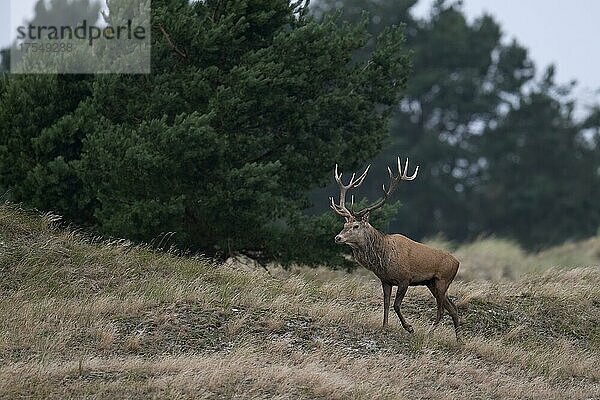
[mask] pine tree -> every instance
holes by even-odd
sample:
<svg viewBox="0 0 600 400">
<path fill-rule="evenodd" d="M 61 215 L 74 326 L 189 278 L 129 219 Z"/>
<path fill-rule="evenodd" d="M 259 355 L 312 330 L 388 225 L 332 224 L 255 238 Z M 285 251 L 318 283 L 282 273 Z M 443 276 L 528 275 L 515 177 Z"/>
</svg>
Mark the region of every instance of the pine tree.
<svg viewBox="0 0 600 400">
<path fill-rule="evenodd" d="M 484 16 L 472 22 L 468 22 L 458 3 L 440 0 L 434 3 L 430 16 L 421 20 L 412 16 L 411 9 L 417 2 L 413 0 L 397 1 L 390 0 L 361 2 L 357 0 L 342 1 L 322 0 L 316 13 L 328 15 L 327 11 L 339 10 L 347 21 L 358 21 L 365 10 L 369 13 L 369 30 L 373 33 L 382 31 L 385 27 L 403 21 L 406 25 L 406 46 L 413 52 L 412 70 L 405 95 L 397 105 L 390 126 L 390 135 L 382 151 L 374 161 L 373 175 L 365 185 L 365 195 L 371 198 L 380 196 L 380 183 L 385 180 L 385 165 L 397 155 L 408 156 L 421 166 L 418 180 L 403 188 L 401 198 L 403 204 L 391 225 L 390 229 L 403 232 L 415 238 L 442 233 L 455 240 L 463 240 L 477 233 L 481 226 L 470 202 L 470 181 L 477 170 L 479 158 L 470 144 L 471 138 L 477 135 L 497 117 L 498 110 L 505 106 L 509 97 L 519 95 L 521 89 L 533 76 L 534 70 L 525 50 L 516 43 L 502 44 L 500 26 L 489 16 Z M 360 57 L 369 57 L 369 51 L 365 51 Z"/>
<path fill-rule="evenodd" d="M 516 238 L 525 246 L 537 248 L 550 244 L 556 244 L 568 239 L 581 239 L 595 234 L 600 224 L 600 208 L 597 201 L 600 195 L 600 177 L 598 149 L 593 137 L 585 137 L 582 125 L 574 121 L 574 102 L 570 99 L 573 85 L 557 85 L 554 80 L 554 68 L 550 66 L 540 82 L 527 93 L 522 96 L 498 122 L 498 126 L 486 132 L 480 138 L 480 154 L 486 161 L 476 190 L 485 218 L 482 229 L 502 235 Z"/>
<path fill-rule="evenodd" d="M 380 194 L 379 184 L 385 179 L 384 165 L 397 155 L 408 156 L 421 166 L 418 180 L 403 188 L 399 197 L 403 204 L 391 225 L 390 230 L 403 232 L 417 239 L 441 233 L 450 239 L 458 241 L 472 239 L 482 234 L 497 234 L 522 240 L 524 245 L 537 248 L 562 240 L 594 234 L 600 223 L 597 214 L 600 210 L 593 201 L 597 196 L 592 188 L 598 186 L 598 139 L 583 140 L 582 130 L 598 129 L 598 112 L 591 114 L 584 125 L 576 123 L 567 96 L 559 95 L 562 90 L 550 77 L 541 85 L 535 81 L 535 65 L 529 58 L 527 50 L 515 41 L 502 41 L 501 27 L 491 16 L 485 15 L 468 22 L 458 1 L 439 0 L 434 3 L 430 15 L 422 19 L 413 17 L 410 11 L 417 1 L 375 0 L 320 0 L 314 12 L 319 16 L 338 11 L 346 21 L 359 21 L 365 10 L 369 12 L 369 32 L 374 33 L 401 21 L 406 24 L 406 46 L 413 54 L 412 69 L 405 96 L 398 104 L 390 125 L 390 136 L 374 163 L 370 179 L 365 182 L 365 195 L 372 198 Z M 567 165 L 577 172 L 567 182 L 552 180 L 552 176 Z M 518 153 L 523 166 L 507 161 L 505 153 Z M 368 46 L 360 55 L 361 59 L 369 57 Z M 519 148 L 521 140 L 528 143 L 525 149 Z M 542 217 L 560 214 L 557 220 Z M 530 94 L 525 88 L 538 87 Z"/>
<path fill-rule="evenodd" d="M 0 100 L 0 184 L 12 188 L 14 199 L 42 209 L 51 209 L 66 215 L 69 219 L 96 226 L 101 233 L 148 241 L 171 230 L 177 244 L 211 254 L 226 254 L 237 251 L 252 251 L 263 257 L 325 263 L 318 255 L 335 255 L 330 237 L 323 243 L 324 225 L 333 233 L 336 220 L 304 217 L 300 211 L 307 206 L 306 191 L 329 180 L 332 165 L 339 159 L 350 169 L 379 152 L 386 133 L 390 106 L 397 103 L 407 80 L 408 58 L 402 50 L 402 29 L 388 28 L 378 37 L 369 61 L 352 63 L 353 54 L 371 39 L 364 24 L 346 24 L 330 16 L 319 22 L 308 15 L 305 2 L 290 4 L 285 0 L 210 0 L 190 3 L 186 0 L 156 0 L 152 2 L 152 75 L 132 75 L 11 77 Z M 315 250 L 290 249 L 292 242 Z"/>
</svg>

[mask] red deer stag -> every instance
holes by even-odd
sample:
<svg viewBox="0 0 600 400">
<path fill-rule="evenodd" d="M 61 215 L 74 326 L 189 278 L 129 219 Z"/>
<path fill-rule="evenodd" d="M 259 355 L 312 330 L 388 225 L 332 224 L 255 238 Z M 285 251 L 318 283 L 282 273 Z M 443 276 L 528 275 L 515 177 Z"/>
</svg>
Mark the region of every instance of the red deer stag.
<svg viewBox="0 0 600 400">
<path fill-rule="evenodd" d="M 459 330 L 459 319 L 456 307 L 446 294 L 448 288 L 455 276 L 459 267 L 459 262 L 448 252 L 428 247 L 399 234 L 384 235 L 368 223 L 369 214 L 383 205 L 401 181 L 411 181 L 417 177 L 418 165 L 412 177 L 407 175 L 408 163 L 407 158 L 403 172 L 400 158 L 398 157 L 398 175 L 394 176 L 392 170 L 388 167 L 390 181 L 387 189 L 383 184 L 383 197 L 375 203 L 359 211 L 349 210 L 345 205 L 347 190 L 359 188 L 367 175 L 370 164 L 358 178 L 354 173 L 348 184 L 344 184 L 336 163 L 334 176 L 340 188 L 340 199 L 338 205 L 331 196 L 331 208 L 346 219 L 343 230 L 334 238 L 336 243 L 349 245 L 352 249 L 355 260 L 365 268 L 371 271 L 381 280 L 384 298 L 384 307 L 383 326 L 387 327 L 392 286 L 398 286 L 394 305 L 394 309 L 404 329 L 411 333 L 413 329 L 400 312 L 400 306 L 409 286 L 426 285 L 435 298 L 437 305 L 437 317 L 429 332 L 433 333 L 442 318 L 444 307 L 453 319 L 457 340 L 461 341 Z"/>
</svg>

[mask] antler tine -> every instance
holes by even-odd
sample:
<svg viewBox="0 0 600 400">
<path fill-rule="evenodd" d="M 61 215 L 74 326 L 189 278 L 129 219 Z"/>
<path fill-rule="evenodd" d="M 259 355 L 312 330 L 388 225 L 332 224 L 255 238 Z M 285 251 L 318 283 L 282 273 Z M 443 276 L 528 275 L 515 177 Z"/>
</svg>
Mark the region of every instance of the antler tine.
<svg viewBox="0 0 600 400">
<path fill-rule="evenodd" d="M 329 197 L 330 201 L 330 208 L 331 208 L 337 211 L 337 204 L 336 206 L 335 201 L 333 197 L 331 196 Z"/>
<path fill-rule="evenodd" d="M 366 168 L 364 172 L 360 175 L 356 181 L 353 186 L 353 188 L 356 188 L 360 186 L 363 182 L 366 177 L 371 166 L 370 163 Z"/>
<path fill-rule="evenodd" d="M 341 184 L 341 180 L 342 174 L 338 174 L 338 165 L 336 162 L 335 166 L 334 175 L 335 180 L 339 183 Z"/>
<path fill-rule="evenodd" d="M 363 181 L 366 177 L 371 165 L 368 165 L 364 172 L 356 179 L 356 173 L 353 173 L 351 179 L 347 185 L 343 184 L 342 177 L 343 173 L 338 173 L 338 164 L 335 165 L 334 177 L 340 186 L 346 189 L 355 188 L 361 185 Z"/>
<path fill-rule="evenodd" d="M 394 174 L 389 166 L 387 168 L 390 180 L 387 190 L 385 184 L 382 185 L 383 197 L 372 205 L 354 213 L 354 217 L 360 217 L 376 209 L 381 207 L 387 200 L 394 191 L 398 185 L 402 180 L 406 180 L 410 181 L 415 179 L 417 175 L 419 167 L 417 166 L 413 175 L 409 176 L 407 175 L 409 162 L 408 157 L 405 163 L 404 168 L 402 168 L 402 162 L 400 157 L 397 157 L 397 161 L 398 175 L 394 177 Z"/>
<path fill-rule="evenodd" d="M 331 205 L 330 203 L 330 208 L 331 208 L 339 214 L 344 216 L 348 216 L 346 212 L 347 212 L 347 208 L 346 210 L 345 206 L 340 206 L 336 204 L 335 205 L 335 201 L 333 197 L 330 197 Z"/>
<path fill-rule="evenodd" d="M 408 156 L 405 163 L 405 165 L 404 170 L 401 175 L 401 179 L 404 180 L 414 180 L 416 177 L 418 172 L 419 166 L 416 167 L 413 175 L 409 177 L 407 174 L 409 162 Z M 400 158 L 398 158 L 398 162 L 400 162 Z"/>
<path fill-rule="evenodd" d="M 345 207 L 346 193 L 348 189 L 353 189 L 359 187 L 363 182 L 367 175 L 370 168 L 370 164 L 358 178 L 356 178 L 356 173 L 353 173 L 348 184 L 346 186 L 342 180 L 342 173 L 339 173 L 338 169 L 338 165 L 336 163 L 334 173 L 334 177 L 340 189 L 340 197 L 339 204 L 336 204 L 333 198 L 334 197 L 330 197 L 331 203 L 330 207 L 339 214 L 347 218 L 353 217 L 353 213 Z M 352 207 L 354 202 L 352 198 Z"/>
</svg>

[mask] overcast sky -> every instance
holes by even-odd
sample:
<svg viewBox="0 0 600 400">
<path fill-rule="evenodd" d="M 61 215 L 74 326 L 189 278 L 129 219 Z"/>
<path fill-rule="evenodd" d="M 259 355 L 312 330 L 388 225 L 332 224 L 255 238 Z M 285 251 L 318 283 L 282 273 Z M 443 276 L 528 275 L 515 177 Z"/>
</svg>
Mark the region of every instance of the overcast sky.
<svg viewBox="0 0 600 400">
<path fill-rule="evenodd" d="M 538 71 L 550 63 L 557 64 L 557 80 L 562 83 L 575 79 L 579 82 L 578 97 L 585 102 L 589 102 L 600 87 L 600 24 L 596 21 L 600 13 L 600 0 L 463 0 L 464 8 L 469 18 L 474 18 L 487 11 L 499 21 L 508 41 L 514 37 L 530 50 L 530 54 L 538 67 Z M 0 47 L 7 46 L 10 29 L 9 15 L 13 14 L 12 25 L 20 24 L 25 18 L 31 17 L 36 0 L 0 0 Z M 420 0 L 415 12 L 422 16 L 427 14 L 433 0 Z M 8 9 L 8 3 L 12 3 L 12 11 Z"/>
</svg>

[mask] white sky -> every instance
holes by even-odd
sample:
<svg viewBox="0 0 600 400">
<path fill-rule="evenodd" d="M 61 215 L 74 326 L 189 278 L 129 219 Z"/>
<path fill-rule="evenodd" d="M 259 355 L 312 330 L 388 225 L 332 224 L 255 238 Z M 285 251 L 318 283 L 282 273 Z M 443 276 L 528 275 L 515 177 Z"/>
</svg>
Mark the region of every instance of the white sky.
<svg viewBox="0 0 600 400">
<path fill-rule="evenodd" d="M 468 17 L 472 19 L 481 15 L 484 11 L 492 14 L 502 27 L 507 40 L 516 37 L 518 41 L 530 50 L 530 55 L 540 71 L 551 62 L 557 64 L 557 81 L 564 83 L 576 78 L 579 83 L 577 97 L 585 103 L 591 102 L 600 85 L 600 23 L 596 22 L 600 14 L 600 0 L 463 0 L 464 8 Z M 25 19 L 31 17 L 36 0 L 0 0 L 0 47 L 5 47 L 9 42 L 10 26 L 19 24 Z M 414 11 L 418 15 L 426 15 L 433 0 L 421 0 Z M 12 10 L 7 9 L 10 3 Z"/>
</svg>

